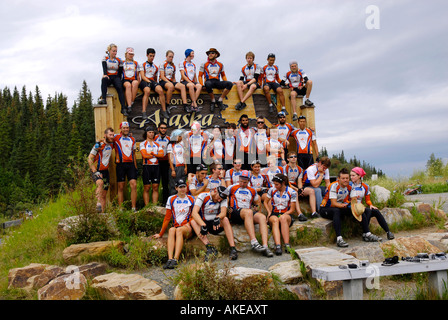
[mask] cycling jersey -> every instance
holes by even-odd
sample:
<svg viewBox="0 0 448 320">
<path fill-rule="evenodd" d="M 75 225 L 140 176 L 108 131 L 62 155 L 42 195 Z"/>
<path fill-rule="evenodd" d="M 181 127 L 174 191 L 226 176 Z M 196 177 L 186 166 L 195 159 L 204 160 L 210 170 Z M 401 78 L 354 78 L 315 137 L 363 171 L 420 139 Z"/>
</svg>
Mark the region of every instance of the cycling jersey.
<svg viewBox="0 0 448 320">
<path fill-rule="evenodd" d="M 208 191 L 207 193 L 203 193 L 198 196 L 195 201 L 194 205 L 200 207 L 200 211 L 199 211 L 201 218 L 205 221 L 211 221 L 215 219 L 215 217 L 219 215 L 222 207 L 228 208 L 227 207 L 227 199 L 225 199 L 220 202 L 215 203 L 212 198 L 210 193 Z"/>
<path fill-rule="evenodd" d="M 321 203 L 321 207 L 332 207 L 331 200 L 332 199 L 336 199 L 338 203 L 350 203 L 350 195 L 351 187 L 350 185 L 344 188 L 340 186 L 339 181 L 334 181 L 336 182 L 331 183 L 327 189 L 326 190 L 325 194 Z"/>
<path fill-rule="evenodd" d="M 291 209 L 291 205 L 297 201 L 297 194 L 291 187 L 286 187 L 285 191 L 282 193 L 274 187 L 272 187 L 268 190 L 267 195 L 268 199 L 271 199 L 271 203 L 273 208 L 272 211 L 274 213 L 278 213 L 283 214 Z"/>
<path fill-rule="evenodd" d="M 195 136 L 191 130 L 187 135 L 188 139 L 189 146 L 190 152 L 190 157 L 195 158 L 201 158 L 203 152 L 207 144 L 208 139 L 205 133 L 203 132 Z"/>
<path fill-rule="evenodd" d="M 302 175 L 303 171 L 301 167 L 297 166 L 294 168 L 288 164 L 287 165 L 283 167 L 284 171 L 284 173 L 288 178 L 291 183 L 296 184 L 297 179 L 302 179 Z"/>
<path fill-rule="evenodd" d="M 281 158 L 281 154 L 283 150 L 286 146 L 286 144 L 281 142 L 276 139 L 268 138 L 268 142 L 270 147 L 270 155 L 272 155 L 276 157 L 277 158 Z"/>
<path fill-rule="evenodd" d="M 350 183 L 351 189 L 350 198 L 357 198 L 357 200 L 360 204 L 365 197 L 365 201 L 368 206 L 372 205 L 372 203 L 370 197 L 370 189 L 368 185 L 362 182 L 356 185 L 351 182 Z"/>
<path fill-rule="evenodd" d="M 221 139 L 216 139 L 214 142 L 212 147 L 210 151 L 210 155 L 213 159 L 213 157 L 219 160 L 222 160 L 224 157 L 224 147 L 223 143 Z"/>
<path fill-rule="evenodd" d="M 143 70 L 145 75 L 148 79 L 153 81 L 157 81 L 158 72 L 158 68 L 154 63 L 150 63 L 147 61 L 145 61 L 142 65 L 142 70 Z"/>
<path fill-rule="evenodd" d="M 241 128 L 237 130 L 236 135 L 236 140 L 237 150 L 240 152 L 248 153 L 252 150 L 254 142 L 253 138 L 255 134 L 254 130 L 250 128 L 244 130 Z"/>
<path fill-rule="evenodd" d="M 175 144 L 169 144 L 167 148 L 167 153 L 170 154 L 170 153 L 173 154 L 173 165 L 177 167 L 180 166 L 184 166 L 185 164 L 184 151 L 184 147 L 182 142 Z"/>
<path fill-rule="evenodd" d="M 278 66 L 274 65 L 270 66 L 269 65 L 265 65 L 262 70 L 263 75 L 264 83 L 273 83 L 277 82 L 280 83 L 281 81 L 279 75 L 279 70 Z"/>
<path fill-rule="evenodd" d="M 123 80 L 129 80 L 133 81 L 134 80 L 138 80 L 138 72 L 143 70 L 139 63 L 135 61 L 124 61 L 123 64 Z"/>
<path fill-rule="evenodd" d="M 287 72 L 285 76 L 285 82 L 288 81 L 290 88 L 297 88 L 302 85 L 303 79 L 303 78 L 307 77 L 307 76 L 302 69 L 299 69 L 298 72 L 294 73 L 291 71 Z"/>
<path fill-rule="evenodd" d="M 157 134 L 154 138 L 154 141 L 158 143 L 163 150 L 164 154 L 164 156 L 158 160 L 162 161 L 167 161 L 168 159 L 167 147 L 170 141 L 170 137 L 166 135 L 163 138 L 161 135 Z"/>
<path fill-rule="evenodd" d="M 291 124 L 287 123 L 283 124 L 284 125 L 278 124 L 276 125 L 278 130 L 278 138 L 280 139 L 284 139 L 287 141 L 289 138 L 292 132 L 297 129 Z"/>
<path fill-rule="evenodd" d="M 234 160 L 234 151 L 236 138 L 232 136 L 233 137 L 226 137 L 224 141 L 225 158 L 226 162 L 226 163 Z"/>
<path fill-rule="evenodd" d="M 165 74 L 165 79 L 166 77 L 169 81 L 173 81 L 175 76 L 176 67 L 175 67 L 174 63 L 169 63 L 165 61 L 165 62 L 160 65 L 159 67 L 159 71 L 161 74 L 162 70 Z"/>
<path fill-rule="evenodd" d="M 275 175 L 279 173 L 283 174 L 283 168 L 278 166 L 274 166 L 276 167 L 269 167 L 262 169 L 262 175 L 265 177 L 266 183 L 267 184 L 269 188 L 273 187 L 274 185 L 272 180 Z"/>
<path fill-rule="evenodd" d="M 173 226 L 178 227 L 185 225 L 190 222 L 191 214 L 194 204 L 194 200 L 193 196 L 187 195 L 183 198 L 181 198 L 177 195 L 173 195 L 168 198 L 166 206 L 167 210 L 165 220 L 168 215 L 172 216 Z"/>
<path fill-rule="evenodd" d="M 194 63 L 193 62 L 189 62 L 186 60 L 183 61 L 183 62 L 179 64 L 179 72 L 184 71 L 185 75 L 189 80 L 193 82 L 196 75 L 196 67 Z"/>
<path fill-rule="evenodd" d="M 302 180 L 303 182 L 303 186 L 308 186 L 311 184 L 310 180 L 315 180 L 320 177 L 320 173 L 319 173 L 317 168 L 317 164 L 315 163 L 309 167 L 304 171 Z M 323 180 L 330 180 L 329 169 L 326 169 L 324 172 L 324 175 Z"/>
<path fill-rule="evenodd" d="M 192 178 L 192 179 L 191 183 L 188 185 L 189 191 L 190 196 L 191 194 L 191 190 L 198 190 L 204 186 L 204 182 L 199 182 L 196 175 Z"/>
<path fill-rule="evenodd" d="M 255 142 L 257 149 L 257 153 L 260 154 L 266 154 L 266 145 L 268 144 L 268 140 L 269 138 L 267 137 L 266 130 L 264 129 L 258 130 L 257 128 L 255 135 Z"/>
<path fill-rule="evenodd" d="M 101 142 L 99 148 L 95 148 L 95 145 L 92 149 L 90 153 L 91 154 L 95 156 L 94 161 L 97 161 L 97 170 L 99 171 L 108 170 L 109 166 L 109 163 L 113 148 L 113 144 L 110 144 L 105 142 Z"/>
<path fill-rule="evenodd" d="M 230 181 L 231 184 L 237 184 L 239 180 L 239 176 L 242 174 L 242 170 L 238 171 L 233 168 L 228 170 L 227 169 L 225 176 L 225 181 Z"/>
<path fill-rule="evenodd" d="M 304 130 L 298 129 L 293 131 L 291 134 L 295 139 L 297 144 L 297 153 L 304 154 L 310 154 L 312 153 L 311 148 L 311 142 L 316 140 L 316 136 L 315 135 L 310 129 L 306 128 Z"/>
<path fill-rule="evenodd" d="M 242 188 L 239 184 L 235 184 L 228 187 L 229 193 L 229 198 L 230 200 L 229 205 L 234 209 L 250 209 L 253 202 L 259 200 L 259 196 L 255 189 L 249 186 L 246 188 Z"/>
<path fill-rule="evenodd" d="M 241 70 L 243 80 L 248 82 L 249 81 L 256 78 L 255 75 L 260 75 L 261 73 L 261 69 L 259 65 L 255 64 L 254 64 L 251 66 L 250 67 L 247 63 Z"/>
<path fill-rule="evenodd" d="M 116 155 L 115 159 L 116 163 L 130 162 L 134 162 L 134 152 L 136 149 L 136 143 L 135 138 L 130 136 L 127 137 L 123 136 L 120 132 L 120 134 L 114 136 L 114 148 L 116 151 Z"/>
<path fill-rule="evenodd" d="M 143 165 L 159 165 L 158 158 L 155 156 L 150 155 L 151 152 L 156 155 L 162 156 L 163 154 L 163 150 L 159 144 L 157 142 L 153 141 L 152 143 L 146 140 L 140 143 L 140 151 L 142 155 L 143 161 Z"/>
<path fill-rule="evenodd" d="M 206 188 L 208 190 L 212 190 L 217 187 L 222 185 L 223 186 L 224 186 L 221 179 L 219 178 L 213 178 L 212 175 L 210 175 L 206 177 L 206 178 L 209 182 Z"/>
<path fill-rule="evenodd" d="M 221 76 L 224 80 L 225 78 L 224 65 L 218 61 L 216 59 L 214 63 L 212 63 L 209 59 L 208 61 L 202 64 L 201 65 L 199 70 L 200 74 L 200 79 L 203 73 L 205 76 L 205 80 L 209 80 L 213 79 L 220 80 Z"/>
<path fill-rule="evenodd" d="M 113 75 L 118 75 L 119 68 L 122 67 L 123 67 L 123 60 L 117 57 L 113 59 L 112 60 L 109 56 L 105 56 L 102 61 L 106 63 L 106 70 L 102 70 L 107 72 L 104 74 L 109 76 Z"/>
<path fill-rule="evenodd" d="M 257 175 L 251 173 L 250 178 L 250 186 L 254 188 L 254 189 L 258 189 L 262 188 L 265 182 L 265 177 L 260 173 Z"/>
</svg>

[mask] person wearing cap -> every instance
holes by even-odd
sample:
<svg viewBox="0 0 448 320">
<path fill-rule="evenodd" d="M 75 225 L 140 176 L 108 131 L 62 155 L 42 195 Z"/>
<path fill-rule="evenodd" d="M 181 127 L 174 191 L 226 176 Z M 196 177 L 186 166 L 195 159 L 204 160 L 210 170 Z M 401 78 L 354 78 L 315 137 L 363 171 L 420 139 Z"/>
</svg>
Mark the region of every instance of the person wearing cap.
<svg viewBox="0 0 448 320">
<path fill-rule="evenodd" d="M 123 60 L 117 57 L 117 45 L 111 43 L 107 48 L 106 55 L 102 61 L 103 75 L 101 83 L 101 98 L 98 104 L 106 105 L 107 91 L 108 86 L 112 84 L 116 90 L 118 95 L 119 100 L 121 105 L 121 110 L 123 114 L 125 112 L 126 104 L 124 96 L 123 85 L 121 79 L 123 72 Z"/>
<path fill-rule="evenodd" d="M 164 157 L 164 151 L 158 143 L 154 141 L 155 133 L 155 128 L 151 126 L 148 126 L 143 134 L 144 141 L 140 143 L 140 152 L 142 157 L 143 163 L 143 171 L 142 178 L 144 187 L 143 194 L 143 200 L 146 207 L 149 203 L 149 194 L 150 188 L 152 191 L 152 204 L 158 204 L 159 193 L 160 173 L 159 158 Z"/>
<path fill-rule="evenodd" d="M 285 252 L 288 253 L 290 248 L 289 239 L 289 228 L 292 224 L 294 220 L 292 215 L 295 211 L 297 199 L 297 193 L 289 186 L 289 182 L 287 176 L 280 174 L 276 174 L 273 178 L 273 182 L 274 186 L 269 189 L 266 195 L 264 205 L 268 212 L 267 218 L 269 223 L 270 223 L 275 245 L 275 255 L 282 255 L 281 236 L 285 245 Z"/>
<path fill-rule="evenodd" d="M 175 194 L 175 184 L 178 179 L 187 180 L 187 162 L 184 142 L 183 138 L 184 130 L 180 129 L 175 129 L 171 134 L 170 138 L 170 142 L 167 148 L 168 158 L 169 158 L 170 172 L 169 186 L 170 194 L 171 195 Z"/>
<path fill-rule="evenodd" d="M 394 236 L 392 232 L 390 232 L 389 227 L 385 219 L 377 207 L 374 206 L 370 198 L 370 186 L 363 182 L 363 178 L 367 173 L 360 167 L 356 167 L 351 170 L 350 175 L 351 183 L 350 181 L 351 189 L 350 198 L 358 203 L 362 203 L 364 201 L 367 206 L 362 213 L 362 219 L 361 223 L 363 231 L 362 237 L 364 241 L 369 242 L 381 241 L 382 239 L 375 235 L 370 232 L 369 227 L 370 221 L 372 217 L 376 218 L 379 224 L 386 233 L 388 240 L 394 239 Z"/>
<path fill-rule="evenodd" d="M 207 192 L 207 187 L 210 181 L 206 178 L 208 170 L 206 166 L 202 164 L 198 164 L 196 168 L 196 174 L 188 174 L 189 177 L 188 182 L 188 189 L 189 194 L 196 198 L 199 194 L 206 192 Z"/>
<path fill-rule="evenodd" d="M 221 56 L 217 49 L 211 47 L 206 53 L 208 58 L 206 62 L 201 65 L 199 71 L 199 80 L 200 84 L 205 86 L 206 90 L 209 95 L 211 99 L 210 111 L 213 113 L 216 105 L 220 110 L 224 110 L 228 106 L 222 103 L 233 86 L 233 83 L 227 80 L 223 64 L 216 59 Z M 217 102 L 213 91 L 214 88 L 218 89 L 223 90 L 221 95 Z"/>
<path fill-rule="evenodd" d="M 200 164 L 204 164 L 205 152 L 208 142 L 209 137 L 207 133 L 201 129 L 200 122 L 194 121 L 191 126 L 191 130 L 186 133 L 186 146 L 188 147 L 189 157 L 189 162 L 187 166 L 188 173 L 196 174 L 196 167 Z"/>
<path fill-rule="evenodd" d="M 127 107 L 124 114 L 122 115 L 127 116 L 131 113 L 134 102 L 139 88 L 140 80 L 140 72 L 142 69 L 141 65 L 136 61 L 134 59 L 134 48 L 128 47 L 125 53 L 125 60 L 123 63 L 123 85 L 125 93 L 125 96 Z"/>
<path fill-rule="evenodd" d="M 169 163 L 167 148 L 170 141 L 170 136 L 167 135 L 167 131 L 168 127 L 165 122 L 161 121 L 158 125 L 158 132 L 154 138 L 154 141 L 158 143 L 163 150 L 164 154 L 163 157 L 159 158 L 160 174 L 160 178 L 162 186 L 162 203 L 166 203 L 167 199 L 171 195 L 169 189 L 169 182 L 170 178 L 169 173 L 170 168 Z"/>
<path fill-rule="evenodd" d="M 169 229 L 168 234 L 167 248 L 168 254 L 168 262 L 162 267 L 165 269 L 173 269 L 178 266 L 178 261 L 183 247 L 184 241 L 192 236 L 191 215 L 195 201 L 193 197 L 187 194 L 187 183 L 183 180 L 179 179 L 176 184 L 176 188 L 177 194 L 169 197 L 166 206 L 166 212 L 161 231 L 152 237 L 156 239 L 161 238 L 165 232 L 171 220 L 173 226 Z"/>
<path fill-rule="evenodd" d="M 318 162 L 313 164 L 303 171 L 302 186 L 304 188 L 312 188 L 315 194 L 316 208 L 320 205 L 323 199 L 323 194 L 327 189 L 330 185 L 330 178 L 329 169 L 331 165 L 331 160 L 327 157 L 321 157 Z M 318 212 L 313 212 L 311 218 L 318 218 L 319 216 Z M 320 185 L 325 182 L 325 187 Z"/>
<path fill-rule="evenodd" d="M 217 249 L 212 245 L 207 237 L 207 234 L 217 235 L 224 231 L 230 246 L 230 252 L 229 256 L 231 260 L 236 260 L 238 257 L 234 239 L 233 232 L 229 219 L 227 217 L 227 209 L 228 205 L 227 198 L 227 189 L 223 186 L 219 186 L 211 189 L 209 192 L 201 194 L 196 198 L 192 213 L 192 218 L 191 225 L 195 232 L 206 247 L 205 261 L 208 262 L 211 256 L 216 256 L 218 253 Z"/>
<path fill-rule="evenodd" d="M 142 105 L 142 117 L 144 121 L 147 117 L 146 111 L 151 91 L 152 91 L 158 94 L 162 112 L 165 113 L 166 111 L 166 104 L 165 95 L 162 87 L 158 81 L 158 68 L 154 61 L 155 56 L 156 52 L 153 48 L 148 48 L 146 52 L 147 57 L 147 61 L 142 64 L 142 69 L 140 72 L 141 81 L 140 84 L 140 88 L 143 92 Z"/>
<path fill-rule="evenodd" d="M 350 195 L 351 189 L 348 169 L 342 168 L 338 174 L 338 180 L 330 184 L 326 190 L 325 196 L 320 204 L 319 212 L 322 217 L 333 221 L 333 225 L 336 235 L 336 242 L 338 247 L 348 247 L 348 243 L 345 242 L 341 234 L 341 222 L 343 216 L 352 216 L 350 205 Z"/>
<path fill-rule="evenodd" d="M 197 103 L 197 99 L 198 99 L 201 93 L 202 89 L 202 85 L 198 81 L 196 73 L 196 65 L 192 61 L 194 58 L 194 50 L 188 48 L 185 52 L 185 59 L 179 66 L 179 70 L 181 74 L 181 82 L 186 88 L 189 93 L 191 101 L 191 105 L 188 111 L 191 112 L 198 112 L 199 110 Z"/>
<path fill-rule="evenodd" d="M 280 97 L 279 98 L 282 108 L 280 109 L 288 116 L 288 112 L 286 111 L 284 94 L 280 84 L 281 80 L 279 74 L 279 69 L 277 65 L 275 65 L 276 58 L 274 53 L 270 53 L 267 58 L 267 64 L 262 68 L 263 90 L 266 98 L 269 104 L 269 112 L 273 114 L 276 110 L 276 107 L 272 101 L 270 91 L 271 90 Z"/>
<path fill-rule="evenodd" d="M 170 104 L 173 93 L 176 88 L 180 93 L 183 104 L 184 109 L 187 113 L 190 111 L 189 106 L 187 102 L 186 87 L 181 83 L 176 81 L 175 73 L 176 71 L 176 67 L 173 61 L 174 53 L 171 49 L 166 52 L 166 59 L 159 67 L 160 84 L 165 91 L 166 89 L 166 100 L 168 104 Z M 169 106 L 168 109 L 165 113 L 162 110 L 162 116 L 169 120 L 169 113 L 171 108 Z"/>
<path fill-rule="evenodd" d="M 250 239 L 252 250 L 256 252 L 261 253 L 265 256 L 269 257 L 273 257 L 273 254 L 270 250 L 267 243 L 268 239 L 268 230 L 266 217 L 263 213 L 259 212 L 261 204 L 261 200 L 255 189 L 249 186 L 250 174 L 248 171 L 244 170 L 240 176 L 238 184 L 231 185 L 227 188 L 229 196 L 229 202 L 230 212 L 228 212 L 231 223 L 240 224 L 244 224 L 246 230 Z M 259 224 L 259 228 L 262 241 L 262 246 L 258 241 L 255 234 L 255 228 L 254 224 Z"/>
<path fill-rule="evenodd" d="M 286 74 L 282 84 L 284 83 L 288 83 L 290 90 L 290 94 L 291 104 L 293 112 L 293 121 L 298 120 L 296 109 L 296 100 L 297 96 L 306 96 L 305 106 L 311 106 L 314 104 L 309 99 L 311 92 L 313 83 L 304 72 L 303 69 L 299 69 L 296 59 L 289 62 L 290 70 Z"/>
<path fill-rule="evenodd" d="M 120 134 L 114 136 L 115 161 L 116 163 L 116 174 L 118 189 L 117 196 L 118 200 L 118 204 L 120 207 L 124 200 L 124 190 L 126 178 L 127 178 L 131 191 L 131 199 L 132 209 L 136 211 L 137 193 L 137 165 L 135 153 L 136 151 L 136 139 L 130 135 L 130 128 L 128 122 L 125 121 L 120 124 Z"/>
<path fill-rule="evenodd" d="M 97 143 L 92 149 L 88 157 L 88 162 L 90 169 L 92 172 L 92 177 L 96 185 L 97 209 L 97 213 L 102 213 L 106 206 L 107 192 L 109 188 L 109 179 L 110 181 L 109 169 L 110 159 L 113 151 L 114 143 L 114 132 L 113 128 L 109 127 L 104 131 L 104 140 Z"/>
<path fill-rule="evenodd" d="M 242 73 L 240 77 L 239 81 L 236 82 L 237 91 L 240 101 L 235 107 L 235 110 L 243 110 L 247 106 L 245 102 L 251 97 L 253 93 L 256 89 L 260 88 L 259 80 L 261 73 L 261 69 L 259 65 L 254 63 L 255 55 L 253 52 L 249 51 L 246 55 L 247 64 L 241 68 Z M 243 97 L 244 90 L 248 90 L 248 91 Z"/>
<path fill-rule="evenodd" d="M 301 168 L 305 170 L 314 163 L 314 159 L 318 157 L 318 148 L 314 131 L 306 127 L 306 117 L 300 115 L 298 123 L 300 127 L 292 131 L 290 135 L 294 137 L 297 146 L 298 160 L 298 164 Z"/>
</svg>

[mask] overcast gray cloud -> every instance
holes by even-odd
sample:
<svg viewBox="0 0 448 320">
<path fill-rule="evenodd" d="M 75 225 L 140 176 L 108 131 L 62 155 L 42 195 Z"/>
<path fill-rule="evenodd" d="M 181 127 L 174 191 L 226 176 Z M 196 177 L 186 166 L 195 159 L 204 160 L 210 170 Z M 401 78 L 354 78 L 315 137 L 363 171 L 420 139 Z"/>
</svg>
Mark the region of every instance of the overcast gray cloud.
<svg viewBox="0 0 448 320">
<path fill-rule="evenodd" d="M 0 16 L 2 35 L 0 42 L 0 63 L 2 67 L 2 86 L 20 88 L 25 85 L 30 92 L 38 85 L 44 97 L 58 93 L 66 94 L 71 106 L 76 99 L 84 79 L 96 98 L 100 96 L 101 60 L 109 43 L 117 43 L 120 57 L 127 46 L 135 47 L 137 61 L 144 62 L 146 48 L 153 47 L 157 50 L 156 62 L 161 63 L 166 50 L 173 49 L 176 64 L 183 59 L 185 49 L 192 48 L 196 53 L 195 61 L 198 66 L 206 58 L 205 51 L 212 47 L 219 48 L 229 80 L 237 80 L 246 52 L 250 50 L 256 54 L 256 63 L 264 64 L 268 53 L 275 52 L 281 73 L 286 73 L 289 61 L 295 58 L 315 83 L 312 98 L 316 105 L 316 123 L 319 147 L 325 146 L 331 154 L 344 150 L 347 157 L 355 156 L 366 161 L 392 176 L 409 175 L 416 169 L 423 169 L 431 152 L 448 161 L 448 131 L 446 123 L 448 119 L 448 45 L 446 39 L 448 23 L 445 17 L 448 7 L 446 1 L 328 1 L 220 1 L 113 1 L 103 2 L 83 1 L 35 2 L 24 0 L 3 4 Z M 380 15 L 380 29 L 369 30 L 365 24 L 370 15 L 365 10 L 370 5 L 378 6 Z"/>
</svg>

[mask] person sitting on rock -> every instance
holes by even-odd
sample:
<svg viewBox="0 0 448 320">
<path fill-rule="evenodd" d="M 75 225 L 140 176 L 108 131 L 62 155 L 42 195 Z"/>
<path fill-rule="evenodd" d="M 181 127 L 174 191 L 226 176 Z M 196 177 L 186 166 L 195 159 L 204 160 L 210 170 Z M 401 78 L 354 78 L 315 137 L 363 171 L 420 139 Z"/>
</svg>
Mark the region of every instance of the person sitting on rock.
<svg viewBox="0 0 448 320">
<path fill-rule="evenodd" d="M 195 200 L 191 195 L 187 195 L 187 185 L 185 181 L 181 179 L 179 179 L 176 184 L 176 188 L 177 194 L 169 197 L 166 206 L 166 213 L 160 233 L 154 235 L 153 238 L 157 239 L 162 237 L 168 226 L 171 219 L 172 219 L 173 225 L 169 230 L 167 245 L 168 257 L 168 262 L 162 267 L 165 269 L 173 269 L 178 265 L 178 261 L 183 247 L 184 241 L 192 236 L 191 215 Z"/>
<path fill-rule="evenodd" d="M 373 205 L 370 198 L 370 187 L 361 180 L 367 174 L 361 167 L 356 167 L 351 170 L 350 174 L 351 184 L 351 188 L 350 198 L 360 203 L 364 200 L 367 206 L 364 211 L 361 222 L 363 230 L 363 240 L 368 242 L 375 241 L 381 241 L 382 239 L 373 234 L 369 230 L 369 226 L 371 218 L 375 217 L 380 225 L 386 233 L 388 239 L 391 240 L 395 238 L 392 232 L 390 232 L 389 227 L 385 219 L 381 213 L 378 208 Z"/>
<path fill-rule="evenodd" d="M 285 252 L 288 253 L 290 248 L 289 239 L 289 228 L 292 224 L 294 220 L 291 215 L 295 212 L 297 198 L 297 194 L 289 185 L 288 178 L 282 174 L 276 174 L 273 178 L 274 187 L 269 189 L 264 205 L 268 212 L 268 216 L 267 217 L 270 224 L 275 244 L 275 255 L 281 255 L 282 251 L 280 235 L 282 236 L 285 246 Z"/>
<path fill-rule="evenodd" d="M 205 262 L 209 261 L 210 256 L 216 256 L 218 252 L 214 246 L 212 245 L 207 237 L 207 234 L 219 235 L 224 230 L 230 247 L 230 254 L 229 256 L 231 260 L 236 260 L 238 257 L 234 239 L 233 232 L 229 219 L 227 217 L 227 209 L 228 205 L 227 200 L 227 189 L 223 186 L 218 186 L 209 192 L 201 194 L 197 197 L 193 208 L 191 225 L 201 241 L 203 242 L 206 247 Z"/>
</svg>

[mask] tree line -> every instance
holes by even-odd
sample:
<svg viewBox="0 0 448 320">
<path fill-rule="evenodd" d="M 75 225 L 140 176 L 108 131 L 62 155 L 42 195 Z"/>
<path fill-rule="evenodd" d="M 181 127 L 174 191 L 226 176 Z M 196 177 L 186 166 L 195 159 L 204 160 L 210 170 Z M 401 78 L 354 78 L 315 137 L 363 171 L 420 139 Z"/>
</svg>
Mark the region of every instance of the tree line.
<svg viewBox="0 0 448 320">
<path fill-rule="evenodd" d="M 66 97 L 61 93 L 56 93 L 53 97 L 49 96 L 44 103 L 38 85 L 33 92 L 27 92 L 24 86 L 20 92 L 16 87 L 12 91 L 7 87 L 0 92 L 0 135 L 2 139 L 2 150 L 0 154 L 0 215 L 10 216 L 35 204 L 58 194 L 63 184 L 69 182 L 70 177 L 67 173 L 67 169 L 74 163 L 84 161 L 95 141 L 95 129 L 92 96 L 84 80 L 77 100 L 69 110 Z"/>
</svg>

